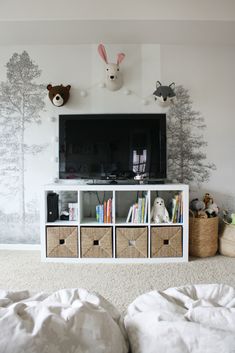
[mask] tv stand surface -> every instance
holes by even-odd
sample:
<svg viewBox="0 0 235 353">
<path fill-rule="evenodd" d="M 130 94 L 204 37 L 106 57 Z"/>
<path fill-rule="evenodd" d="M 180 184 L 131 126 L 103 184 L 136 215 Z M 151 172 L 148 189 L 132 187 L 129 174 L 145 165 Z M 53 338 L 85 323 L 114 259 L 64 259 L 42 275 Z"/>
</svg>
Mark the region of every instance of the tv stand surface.
<svg viewBox="0 0 235 353">
<path fill-rule="evenodd" d="M 41 208 L 41 261 L 56 262 L 99 263 L 147 263 L 180 262 L 188 261 L 188 217 L 189 191 L 187 185 L 177 184 L 134 184 L 129 185 L 115 184 L 95 184 L 87 185 L 55 183 L 51 185 L 46 185 L 43 190 Z M 154 223 L 150 216 L 155 197 L 163 197 L 169 212 L 171 209 L 170 202 L 176 193 L 180 194 L 183 202 L 182 213 L 184 218 L 178 223 L 164 223 L 158 224 Z M 59 196 L 59 204 L 63 205 L 76 202 L 78 207 L 76 213 L 76 220 L 57 220 L 53 222 L 47 222 L 47 195 L 51 192 L 56 192 Z M 126 222 L 130 207 L 138 202 L 139 197 L 144 199 L 146 195 L 146 220 L 138 223 L 132 221 Z M 96 205 L 103 202 L 112 199 L 112 220 L 108 223 L 98 223 L 96 219 Z M 174 238 L 174 232 L 180 233 L 180 252 L 174 252 L 175 247 L 179 246 L 179 238 Z M 130 248 L 120 254 L 119 250 L 123 245 L 123 241 Z M 153 254 L 153 246 L 159 246 L 160 255 Z M 145 253 L 135 251 L 135 247 L 145 247 Z M 57 250 L 50 253 L 48 249 L 52 246 Z M 168 245 L 168 236 L 170 240 L 173 234 L 173 242 Z M 93 250 L 84 252 L 84 246 Z M 145 232 L 144 241 L 140 232 Z M 112 246 L 107 250 L 105 246 Z M 140 236 L 141 241 L 137 240 Z M 58 239 L 58 245 L 55 244 Z"/>
</svg>

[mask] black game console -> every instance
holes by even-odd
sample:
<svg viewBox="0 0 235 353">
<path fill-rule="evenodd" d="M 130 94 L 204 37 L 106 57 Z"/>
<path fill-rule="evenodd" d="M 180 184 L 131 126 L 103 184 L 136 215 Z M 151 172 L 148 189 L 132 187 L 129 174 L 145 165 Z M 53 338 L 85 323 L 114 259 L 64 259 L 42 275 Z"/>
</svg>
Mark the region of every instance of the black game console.
<svg viewBox="0 0 235 353">
<path fill-rule="evenodd" d="M 53 192 L 49 193 L 48 192 L 47 199 L 47 222 L 54 222 L 59 218 L 59 214 L 58 205 L 59 195 Z"/>
</svg>

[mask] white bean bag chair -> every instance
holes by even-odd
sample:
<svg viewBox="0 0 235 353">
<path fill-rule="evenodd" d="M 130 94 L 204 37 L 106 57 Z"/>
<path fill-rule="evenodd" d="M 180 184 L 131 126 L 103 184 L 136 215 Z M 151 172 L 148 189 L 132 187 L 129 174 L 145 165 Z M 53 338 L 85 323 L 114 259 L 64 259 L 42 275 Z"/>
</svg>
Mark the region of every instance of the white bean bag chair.
<svg viewBox="0 0 235 353">
<path fill-rule="evenodd" d="M 30 297 L 29 291 L 15 292 L 0 291 L 0 353 L 126 353 L 128 352 L 128 346 L 123 328 L 120 321 L 120 316 L 117 310 L 101 296 L 90 293 L 83 289 L 73 289 L 69 290 L 61 290 L 51 295 L 42 293 Z"/>
<path fill-rule="evenodd" d="M 196 353 L 235 353 L 235 291 L 232 287 L 225 285 L 211 284 L 213 285 L 189 285 L 184 287 L 168 289 L 164 291 L 155 291 L 139 296 L 129 307 L 124 322 L 128 335 L 132 351 L 132 353 L 187 353 L 191 352 Z"/>
</svg>

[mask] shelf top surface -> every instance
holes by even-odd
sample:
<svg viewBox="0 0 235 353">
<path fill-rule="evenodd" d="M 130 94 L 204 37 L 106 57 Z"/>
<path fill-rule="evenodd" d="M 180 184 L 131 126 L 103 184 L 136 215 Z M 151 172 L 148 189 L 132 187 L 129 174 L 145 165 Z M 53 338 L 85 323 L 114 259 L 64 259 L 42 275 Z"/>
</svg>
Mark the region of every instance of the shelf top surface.
<svg viewBox="0 0 235 353">
<path fill-rule="evenodd" d="M 188 185 L 184 184 L 128 184 L 124 184 L 126 185 L 120 184 L 115 185 L 99 184 L 79 184 L 74 182 L 72 183 L 57 183 L 44 185 L 44 190 L 49 191 L 53 190 L 70 191 L 90 191 L 97 190 L 104 191 L 108 190 L 113 191 L 125 191 L 138 190 L 142 191 L 153 190 L 165 190 L 180 191 L 184 191 L 188 190 Z"/>
</svg>

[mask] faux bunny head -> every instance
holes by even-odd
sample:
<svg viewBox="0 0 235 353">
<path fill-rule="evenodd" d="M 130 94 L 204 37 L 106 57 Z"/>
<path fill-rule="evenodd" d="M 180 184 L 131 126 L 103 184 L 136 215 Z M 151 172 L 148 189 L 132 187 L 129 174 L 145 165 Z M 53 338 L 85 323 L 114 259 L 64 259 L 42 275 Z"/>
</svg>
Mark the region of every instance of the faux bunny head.
<svg viewBox="0 0 235 353">
<path fill-rule="evenodd" d="M 99 54 L 104 61 L 106 65 L 105 68 L 105 82 L 106 86 L 109 90 L 113 91 L 117 90 L 121 88 L 123 84 L 122 76 L 121 74 L 119 65 L 123 60 L 126 54 L 122 53 L 118 53 L 117 56 L 117 63 L 108 63 L 107 55 L 106 52 L 105 48 L 103 44 L 99 44 L 98 49 Z"/>
</svg>

